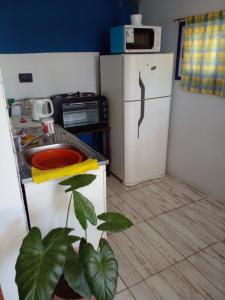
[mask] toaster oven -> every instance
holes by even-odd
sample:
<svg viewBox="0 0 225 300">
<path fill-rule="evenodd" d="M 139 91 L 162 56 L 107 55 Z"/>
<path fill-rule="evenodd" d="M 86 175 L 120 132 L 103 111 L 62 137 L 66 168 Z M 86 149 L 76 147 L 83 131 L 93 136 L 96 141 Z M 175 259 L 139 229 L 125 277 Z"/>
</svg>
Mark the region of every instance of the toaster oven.
<svg viewBox="0 0 225 300">
<path fill-rule="evenodd" d="M 83 93 L 85 94 L 78 93 L 73 94 L 68 94 L 56 95 L 51 97 L 53 103 L 54 109 L 54 121 L 70 132 L 75 133 L 81 131 L 104 127 L 108 124 L 108 107 L 106 98 L 101 96 L 97 96 L 91 93 Z"/>
</svg>

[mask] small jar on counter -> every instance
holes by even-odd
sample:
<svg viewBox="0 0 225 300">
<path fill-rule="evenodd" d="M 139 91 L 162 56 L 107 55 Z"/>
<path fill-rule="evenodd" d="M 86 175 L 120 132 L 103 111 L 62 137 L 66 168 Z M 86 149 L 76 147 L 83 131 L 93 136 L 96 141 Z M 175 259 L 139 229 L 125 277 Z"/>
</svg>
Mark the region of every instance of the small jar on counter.
<svg viewBox="0 0 225 300">
<path fill-rule="evenodd" d="M 55 132 L 54 119 L 50 117 L 51 118 L 43 118 L 41 121 L 42 129 L 44 134 L 50 135 L 55 134 Z"/>
</svg>

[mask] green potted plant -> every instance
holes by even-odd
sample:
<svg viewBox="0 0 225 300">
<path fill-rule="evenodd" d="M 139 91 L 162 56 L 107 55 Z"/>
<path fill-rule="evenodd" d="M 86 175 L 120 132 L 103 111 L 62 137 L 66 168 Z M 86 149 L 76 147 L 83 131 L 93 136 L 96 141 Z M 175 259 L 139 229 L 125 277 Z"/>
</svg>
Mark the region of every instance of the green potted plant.
<svg viewBox="0 0 225 300">
<path fill-rule="evenodd" d="M 113 300 L 116 291 L 118 275 L 118 266 L 117 261 L 109 244 L 104 237 L 104 232 L 119 232 L 127 229 L 132 226 L 132 222 L 123 215 L 116 213 L 106 213 L 96 216 L 95 210 L 91 202 L 82 194 L 77 189 L 91 184 L 95 179 L 96 175 L 86 174 L 74 176 L 59 183 L 61 186 L 67 186 L 66 193 L 71 192 L 67 213 L 65 228 L 56 228 L 52 230 L 42 239 L 40 230 L 36 227 L 32 228 L 24 239 L 16 263 L 16 282 L 18 287 L 19 297 L 22 300 L 50 300 L 56 295 L 65 299 L 79 299 L 83 298 L 92 299 L 93 295 L 98 300 Z M 85 234 L 81 237 L 72 235 L 73 228 L 68 228 L 68 222 L 70 207 L 73 201 L 75 216 L 84 230 Z M 98 249 L 94 249 L 93 245 L 88 242 L 87 228 L 89 223 L 93 225 L 102 233 L 99 242 Z M 80 241 L 78 250 L 74 250 L 73 243 Z M 99 219 L 100 224 L 97 224 Z"/>
<path fill-rule="evenodd" d="M 133 25 L 137 25 L 138 26 L 142 25 L 142 13 L 141 15 L 139 11 L 140 5 L 141 0 L 130 0 L 131 2 L 133 12 L 130 17 L 131 21 L 132 26 Z"/>
</svg>

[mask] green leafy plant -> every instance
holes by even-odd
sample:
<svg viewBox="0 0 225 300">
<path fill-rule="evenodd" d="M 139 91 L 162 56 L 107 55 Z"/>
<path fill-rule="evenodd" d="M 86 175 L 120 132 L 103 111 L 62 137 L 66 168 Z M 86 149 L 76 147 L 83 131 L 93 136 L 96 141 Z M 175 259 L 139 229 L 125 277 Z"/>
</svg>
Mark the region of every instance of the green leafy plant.
<svg viewBox="0 0 225 300">
<path fill-rule="evenodd" d="M 70 289 L 82 297 L 89 298 L 93 295 L 98 300 L 113 300 L 116 291 L 118 275 L 118 266 L 117 261 L 109 244 L 103 237 L 104 232 L 119 232 L 127 229 L 132 226 L 132 222 L 123 215 L 116 213 L 106 213 L 96 216 L 95 210 L 91 202 L 82 194 L 77 190 L 92 183 L 96 177 L 95 175 L 84 174 L 74 176 L 59 183 L 61 186 L 67 186 L 66 193 L 70 192 L 71 194 L 68 206 L 65 228 L 56 228 L 52 230 L 42 239 L 40 230 L 36 227 L 32 228 L 24 239 L 22 243 L 16 265 L 16 281 L 18 288 L 20 300 L 51 300 L 62 279 L 67 283 Z M 85 233 L 85 237 L 80 237 L 72 235 L 73 228 L 68 228 L 68 222 L 70 207 L 73 202 L 75 215 Z M 98 249 L 94 249 L 93 245 L 88 242 L 87 229 L 89 223 L 97 227 L 95 229 L 102 232 L 99 242 Z M 79 250 L 75 251 L 72 244 L 80 240 Z M 98 225 L 98 220 L 102 223 Z"/>
</svg>

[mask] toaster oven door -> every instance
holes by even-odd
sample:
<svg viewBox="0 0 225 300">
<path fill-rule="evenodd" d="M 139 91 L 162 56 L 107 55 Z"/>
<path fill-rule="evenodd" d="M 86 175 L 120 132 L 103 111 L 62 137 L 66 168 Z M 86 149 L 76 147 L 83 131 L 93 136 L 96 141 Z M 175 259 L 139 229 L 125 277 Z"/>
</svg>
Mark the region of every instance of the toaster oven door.
<svg viewBox="0 0 225 300">
<path fill-rule="evenodd" d="M 98 101 L 80 102 L 74 102 L 70 101 L 72 102 L 67 102 L 62 104 L 62 114 L 63 124 L 64 128 L 69 128 L 82 127 L 99 124 L 100 120 L 99 112 L 99 108 Z"/>
</svg>

